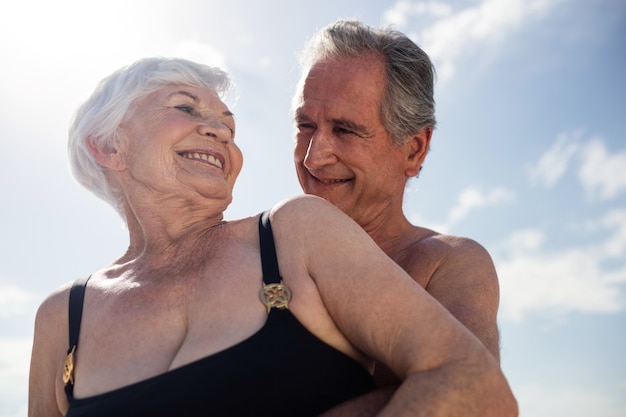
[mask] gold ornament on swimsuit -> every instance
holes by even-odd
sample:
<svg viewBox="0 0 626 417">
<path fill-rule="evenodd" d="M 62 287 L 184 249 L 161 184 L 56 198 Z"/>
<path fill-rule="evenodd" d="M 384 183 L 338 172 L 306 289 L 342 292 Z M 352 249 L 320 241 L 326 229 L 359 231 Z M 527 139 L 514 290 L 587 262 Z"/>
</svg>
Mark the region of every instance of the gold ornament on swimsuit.
<svg viewBox="0 0 626 417">
<path fill-rule="evenodd" d="M 288 303 L 291 298 L 291 292 L 287 286 L 283 285 L 282 280 L 280 284 L 272 283 L 274 284 L 265 284 L 261 290 L 259 294 L 262 302 L 267 308 L 268 314 L 272 307 L 280 309 L 288 308 Z"/>
<path fill-rule="evenodd" d="M 73 386 L 74 382 L 74 353 L 76 348 L 75 344 L 71 351 L 67 354 L 64 365 L 63 370 L 63 375 L 62 377 L 64 385 L 70 382 Z"/>
</svg>

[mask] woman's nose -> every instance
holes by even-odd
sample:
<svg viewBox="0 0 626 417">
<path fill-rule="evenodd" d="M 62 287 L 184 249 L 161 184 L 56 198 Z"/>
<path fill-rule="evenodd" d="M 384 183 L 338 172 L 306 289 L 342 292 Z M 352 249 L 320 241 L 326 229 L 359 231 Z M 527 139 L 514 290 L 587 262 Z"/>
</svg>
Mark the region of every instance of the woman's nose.
<svg viewBox="0 0 626 417">
<path fill-rule="evenodd" d="M 214 139 L 223 143 L 227 143 L 233 140 L 233 133 L 231 129 L 226 125 L 217 119 L 206 119 L 198 124 L 197 130 L 200 135 L 210 137 Z"/>
</svg>

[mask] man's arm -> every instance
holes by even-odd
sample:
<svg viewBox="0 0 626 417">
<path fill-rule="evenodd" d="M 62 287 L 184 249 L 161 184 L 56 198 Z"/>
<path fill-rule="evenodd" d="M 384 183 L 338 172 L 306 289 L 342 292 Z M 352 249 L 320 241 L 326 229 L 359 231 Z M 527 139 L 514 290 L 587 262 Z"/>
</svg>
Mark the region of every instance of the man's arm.
<svg viewBox="0 0 626 417">
<path fill-rule="evenodd" d="M 499 303 L 499 282 L 493 262 L 487 251 L 479 244 L 471 239 L 446 236 L 446 241 L 448 249 L 426 286 L 426 290 L 438 301 L 459 321 L 478 338 L 499 362 L 500 356 L 499 332 L 497 325 L 497 314 Z"/>
<path fill-rule="evenodd" d="M 346 402 L 334 407 L 318 417 L 374 417 L 387 403 L 396 390 L 397 386 L 387 386 L 389 387 L 379 388 L 369 393 Z"/>
</svg>

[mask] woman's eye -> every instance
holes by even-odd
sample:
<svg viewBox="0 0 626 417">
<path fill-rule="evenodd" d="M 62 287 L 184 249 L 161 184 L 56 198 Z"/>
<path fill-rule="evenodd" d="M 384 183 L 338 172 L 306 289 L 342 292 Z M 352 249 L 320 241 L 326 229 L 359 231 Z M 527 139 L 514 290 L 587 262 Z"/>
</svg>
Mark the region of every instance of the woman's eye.
<svg viewBox="0 0 626 417">
<path fill-rule="evenodd" d="M 178 105 L 180 106 L 175 106 L 175 108 L 186 113 L 191 114 L 195 111 L 194 110 L 193 107 L 185 105 Z"/>
</svg>

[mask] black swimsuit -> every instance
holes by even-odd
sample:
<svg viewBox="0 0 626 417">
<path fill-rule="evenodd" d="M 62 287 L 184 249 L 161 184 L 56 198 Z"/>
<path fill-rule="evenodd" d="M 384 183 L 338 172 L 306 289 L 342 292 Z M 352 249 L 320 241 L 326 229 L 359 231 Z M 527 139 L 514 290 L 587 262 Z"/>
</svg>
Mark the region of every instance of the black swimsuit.
<svg viewBox="0 0 626 417">
<path fill-rule="evenodd" d="M 317 338 L 304 327 L 288 309 L 271 308 L 266 322 L 260 330 L 245 340 L 227 349 L 168 372 L 109 392 L 82 399 L 73 398 L 73 382 L 65 384 L 69 405 L 67 417 L 182 416 L 213 416 L 296 417 L 315 416 L 335 405 L 372 390 L 374 385 L 371 375 L 356 361 Z M 263 212 L 259 224 L 264 283 L 281 283 L 268 213 Z M 82 311 L 82 301 L 86 283 L 84 279 L 70 294 L 70 350 L 76 347 Z"/>
</svg>

